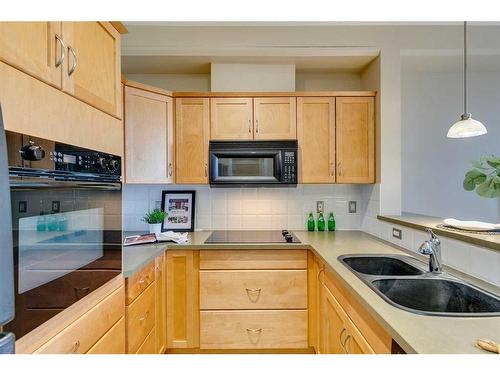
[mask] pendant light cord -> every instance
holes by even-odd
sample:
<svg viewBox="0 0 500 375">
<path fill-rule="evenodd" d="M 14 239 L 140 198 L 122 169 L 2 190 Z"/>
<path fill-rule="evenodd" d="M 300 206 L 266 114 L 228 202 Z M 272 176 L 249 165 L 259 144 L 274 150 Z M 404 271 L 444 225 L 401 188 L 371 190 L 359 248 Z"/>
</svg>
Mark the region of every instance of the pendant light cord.
<svg viewBox="0 0 500 375">
<path fill-rule="evenodd" d="M 468 22 L 464 21 L 464 114 L 468 116 L 467 99 L 467 23 Z"/>
</svg>

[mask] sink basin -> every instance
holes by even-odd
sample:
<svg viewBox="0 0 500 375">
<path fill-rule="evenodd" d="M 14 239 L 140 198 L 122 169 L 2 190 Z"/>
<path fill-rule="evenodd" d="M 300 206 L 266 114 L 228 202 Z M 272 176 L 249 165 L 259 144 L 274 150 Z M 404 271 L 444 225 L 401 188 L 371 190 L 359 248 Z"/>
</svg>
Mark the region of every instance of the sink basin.
<svg viewBox="0 0 500 375">
<path fill-rule="evenodd" d="M 353 270 L 360 273 L 370 275 L 399 276 L 404 276 L 421 275 L 425 272 L 403 260 L 405 257 L 379 256 L 346 256 L 339 259 Z"/>
<path fill-rule="evenodd" d="M 418 278 L 386 278 L 373 280 L 371 283 L 375 289 L 387 300 L 394 305 L 414 312 L 432 315 L 461 316 L 496 316 L 500 315 L 500 298 L 494 296 L 486 293 L 476 288 L 460 282 L 439 277 L 422 277 Z"/>
</svg>

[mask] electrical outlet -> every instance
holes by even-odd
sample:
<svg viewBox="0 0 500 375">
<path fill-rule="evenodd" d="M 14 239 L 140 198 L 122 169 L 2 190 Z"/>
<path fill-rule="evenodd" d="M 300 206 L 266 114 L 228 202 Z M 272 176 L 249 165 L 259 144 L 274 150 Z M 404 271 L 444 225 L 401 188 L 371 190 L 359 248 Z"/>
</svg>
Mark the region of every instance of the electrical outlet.
<svg viewBox="0 0 500 375">
<path fill-rule="evenodd" d="M 316 203 L 317 209 L 317 213 L 324 212 L 324 201 L 317 201 Z"/>
<path fill-rule="evenodd" d="M 348 212 L 351 213 L 356 213 L 357 211 L 357 202 L 355 201 L 349 201 L 348 204 Z"/>
<path fill-rule="evenodd" d="M 397 239 L 402 240 L 402 231 L 401 229 L 393 228 L 392 229 L 392 236 Z"/>
<path fill-rule="evenodd" d="M 21 213 L 26 213 L 27 211 L 27 201 L 19 201 L 18 206 L 18 212 Z"/>
<path fill-rule="evenodd" d="M 57 213 L 60 212 L 60 201 L 52 201 L 52 211 L 53 213 Z"/>
</svg>

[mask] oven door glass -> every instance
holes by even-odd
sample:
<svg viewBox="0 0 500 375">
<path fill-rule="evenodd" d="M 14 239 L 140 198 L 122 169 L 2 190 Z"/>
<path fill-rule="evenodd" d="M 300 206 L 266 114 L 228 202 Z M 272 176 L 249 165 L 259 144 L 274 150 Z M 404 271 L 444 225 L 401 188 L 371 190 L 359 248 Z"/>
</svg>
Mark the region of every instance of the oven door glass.
<svg viewBox="0 0 500 375">
<path fill-rule="evenodd" d="M 119 183 L 112 189 L 108 183 L 104 189 L 97 184 L 85 185 L 59 183 L 57 186 L 34 187 L 27 188 L 17 187 L 11 189 L 15 267 L 16 303 L 15 318 L 9 325 L 9 329 L 19 338 L 121 273 L 121 188 Z"/>
<path fill-rule="evenodd" d="M 260 154 L 256 155 L 242 154 L 216 154 L 212 155 L 212 182 L 237 183 L 274 183 L 279 182 L 280 173 L 279 168 L 280 163 L 279 158 L 279 153 L 271 153 L 269 154 Z"/>
</svg>

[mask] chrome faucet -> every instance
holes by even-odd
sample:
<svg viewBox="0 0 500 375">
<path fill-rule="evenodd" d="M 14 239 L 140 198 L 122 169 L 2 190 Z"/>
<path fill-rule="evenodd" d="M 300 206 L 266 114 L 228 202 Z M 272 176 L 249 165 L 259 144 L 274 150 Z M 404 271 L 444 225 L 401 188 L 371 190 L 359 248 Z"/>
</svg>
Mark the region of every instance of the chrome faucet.
<svg viewBox="0 0 500 375">
<path fill-rule="evenodd" d="M 431 228 L 426 228 L 426 230 L 431 236 L 430 240 L 427 240 L 422 243 L 418 250 L 421 254 L 430 256 L 429 261 L 429 272 L 438 274 L 442 272 L 441 244 L 439 239 L 433 232 Z"/>
</svg>

